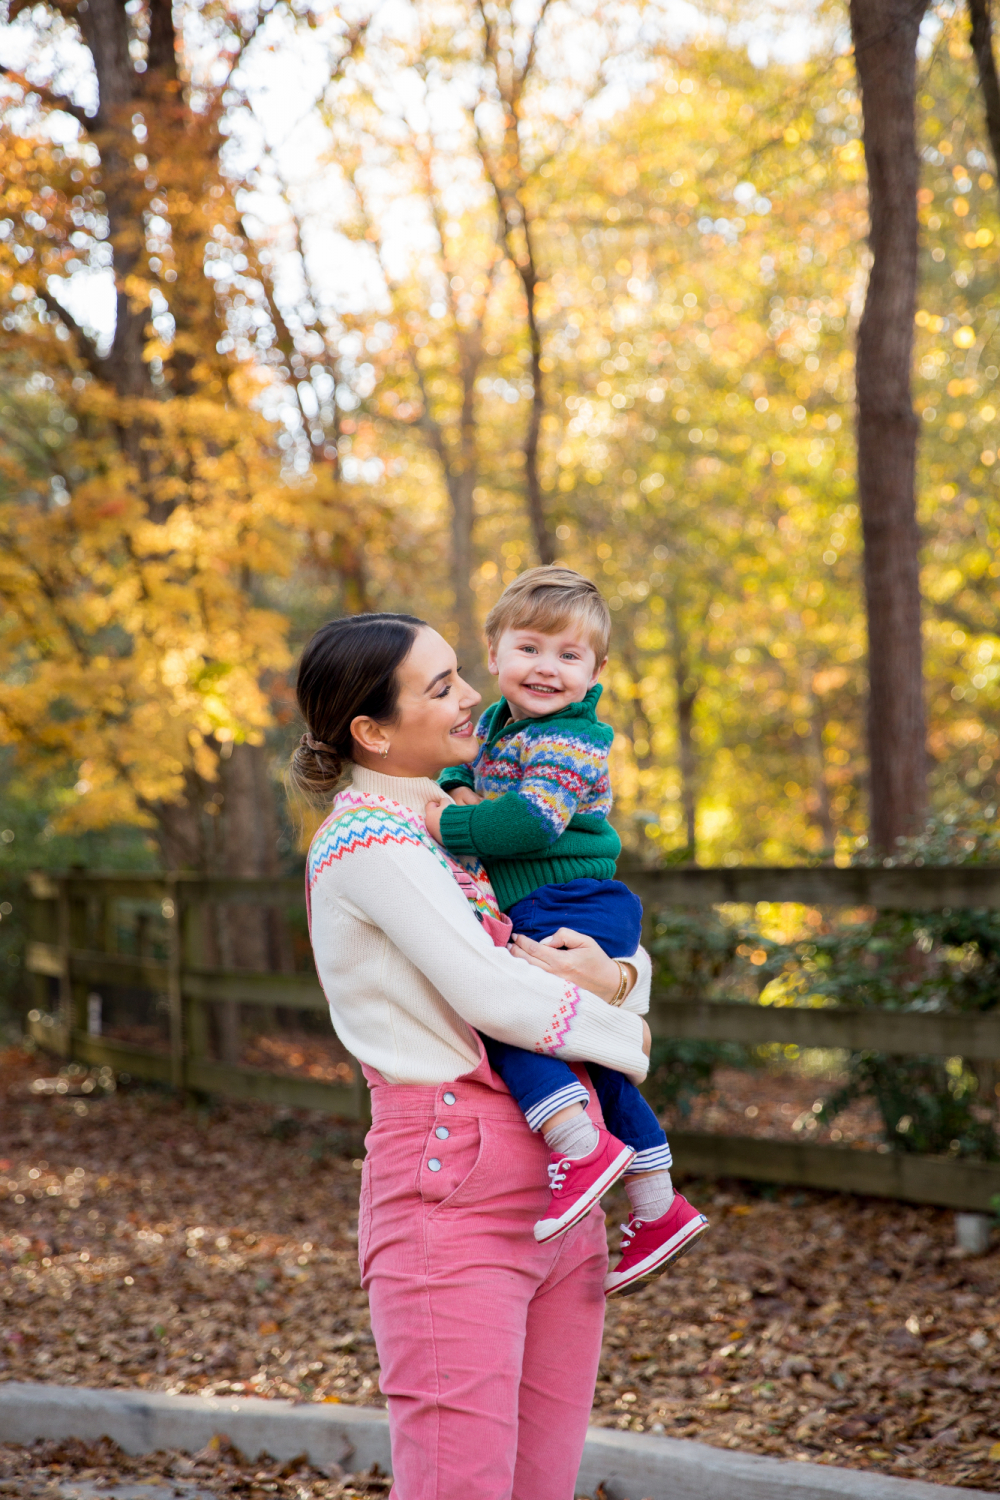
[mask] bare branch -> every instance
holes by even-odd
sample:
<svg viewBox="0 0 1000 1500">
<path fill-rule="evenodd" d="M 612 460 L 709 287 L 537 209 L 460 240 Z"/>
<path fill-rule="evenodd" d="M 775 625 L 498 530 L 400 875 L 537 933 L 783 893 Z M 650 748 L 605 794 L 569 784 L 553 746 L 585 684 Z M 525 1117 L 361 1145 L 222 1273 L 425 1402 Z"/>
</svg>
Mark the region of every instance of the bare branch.
<svg viewBox="0 0 1000 1500">
<path fill-rule="evenodd" d="M 98 354 L 93 341 L 75 319 L 44 286 L 39 285 L 36 289 L 36 295 L 45 303 L 47 310 L 61 321 L 73 338 L 78 354 L 91 373 L 101 378 L 107 378 L 108 373 L 106 363 Z"/>
<path fill-rule="evenodd" d="M 515 70 L 513 77 L 512 102 L 516 106 L 519 102 L 525 86 L 533 70 L 537 52 L 538 39 L 544 23 L 551 0 L 543 0 L 539 14 L 531 32 L 531 37 L 528 51 L 523 65 L 520 70 Z"/>
<path fill-rule="evenodd" d="M 48 86 L 32 81 L 23 74 L 5 65 L 0 64 L 0 74 L 20 87 L 25 93 L 35 95 L 46 108 L 69 114 L 88 130 L 93 127 L 93 121 L 82 108 L 67 97 L 53 92 Z"/>
</svg>

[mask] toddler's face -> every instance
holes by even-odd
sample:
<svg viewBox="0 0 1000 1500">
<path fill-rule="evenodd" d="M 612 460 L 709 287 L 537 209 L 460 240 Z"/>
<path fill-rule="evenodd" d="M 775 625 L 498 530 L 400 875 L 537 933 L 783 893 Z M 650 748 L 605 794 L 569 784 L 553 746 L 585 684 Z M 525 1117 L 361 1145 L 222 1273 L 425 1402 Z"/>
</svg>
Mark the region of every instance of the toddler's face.
<svg viewBox="0 0 1000 1500">
<path fill-rule="evenodd" d="M 603 669 L 607 658 L 599 662 L 579 622 L 570 622 L 560 631 L 549 634 L 529 629 L 508 629 L 489 650 L 489 670 L 498 677 L 498 685 L 515 719 L 540 717 L 582 700 Z"/>
</svg>

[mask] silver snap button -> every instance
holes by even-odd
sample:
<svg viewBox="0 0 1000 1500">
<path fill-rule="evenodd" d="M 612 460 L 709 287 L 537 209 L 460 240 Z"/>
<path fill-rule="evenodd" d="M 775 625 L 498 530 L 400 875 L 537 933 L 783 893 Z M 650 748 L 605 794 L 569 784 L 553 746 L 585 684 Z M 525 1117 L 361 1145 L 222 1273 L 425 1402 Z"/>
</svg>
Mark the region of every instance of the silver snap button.
<svg viewBox="0 0 1000 1500">
<path fill-rule="evenodd" d="M 444 1093 L 443 1098 L 443 1103 L 450 1106 L 456 1104 L 456 1097 L 451 1091 Z"/>
<path fill-rule="evenodd" d="M 427 1164 L 429 1169 L 434 1172 L 441 1170 L 442 1162 L 436 1158 L 430 1158 Z"/>
<path fill-rule="evenodd" d="M 450 1132 L 447 1127 L 440 1126 L 435 1129 L 435 1134 L 438 1139 L 444 1140 L 449 1138 Z"/>
</svg>

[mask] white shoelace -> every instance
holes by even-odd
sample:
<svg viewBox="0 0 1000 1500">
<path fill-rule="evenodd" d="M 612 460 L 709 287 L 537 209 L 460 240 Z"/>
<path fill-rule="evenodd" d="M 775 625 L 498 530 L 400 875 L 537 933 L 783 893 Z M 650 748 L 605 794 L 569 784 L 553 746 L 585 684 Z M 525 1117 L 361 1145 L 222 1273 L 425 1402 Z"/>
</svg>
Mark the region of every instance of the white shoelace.
<svg viewBox="0 0 1000 1500">
<path fill-rule="evenodd" d="M 629 1248 L 631 1240 L 637 1232 L 642 1226 L 643 1221 L 633 1217 L 630 1221 L 628 1225 L 623 1224 L 620 1226 L 622 1233 L 621 1248 L 623 1252 Z"/>
<path fill-rule="evenodd" d="M 550 1163 L 547 1169 L 550 1180 L 551 1191 L 556 1194 L 562 1189 L 571 1164 L 568 1158 L 557 1162 Z"/>
</svg>

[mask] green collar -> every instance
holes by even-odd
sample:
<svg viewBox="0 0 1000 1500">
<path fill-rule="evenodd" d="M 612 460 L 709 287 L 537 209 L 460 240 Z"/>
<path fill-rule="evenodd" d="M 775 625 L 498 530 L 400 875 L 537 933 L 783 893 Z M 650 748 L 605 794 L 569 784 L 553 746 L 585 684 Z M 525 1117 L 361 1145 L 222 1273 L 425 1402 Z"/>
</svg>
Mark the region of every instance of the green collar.
<svg viewBox="0 0 1000 1500">
<path fill-rule="evenodd" d="M 596 709 L 603 690 L 601 683 L 596 683 L 587 692 L 583 700 L 568 705 L 547 715 L 515 721 L 511 718 L 511 711 L 506 699 L 500 698 L 494 709 L 486 746 L 492 746 L 501 736 L 517 732 L 524 728 L 574 720 L 597 723 Z"/>
</svg>

